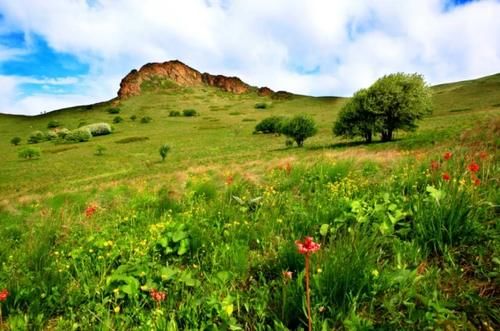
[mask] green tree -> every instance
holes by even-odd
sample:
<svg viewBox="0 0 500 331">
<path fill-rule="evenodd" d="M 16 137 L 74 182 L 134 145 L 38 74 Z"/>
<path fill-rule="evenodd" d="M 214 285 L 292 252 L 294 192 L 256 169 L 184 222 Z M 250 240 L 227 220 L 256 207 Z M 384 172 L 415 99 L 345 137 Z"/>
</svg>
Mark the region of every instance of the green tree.
<svg viewBox="0 0 500 331">
<path fill-rule="evenodd" d="M 281 116 L 272 116 L 262 120 L 262 121 L 257 124 L 255 128 L 255 132 L 261 132 L 265 134 L 269 134 L 271 133 L 276 134 L 280 134 L 285 117 Z"/>
<path fill-rule="evenodd" d="M 281 129 L 281 133 L 292 139 L 297 143 L 298 147 L 302 147 L 305 140 L 310 137 L 314 136 L 317 132 L 317 128 L 315 123 L 313 119 L 308 116 L 302 115 L 296 115 L 292 119 L 285 121 Z"/>
<path fill-rule="evenodd" d="M 414 74 L 397 73 L 384 76 L 376 81 L 369 89 L 369 100 L 372 110 L 375 114 L 377 131 L 381 134 L 382 141 L 388 141 L 392 140 L 394 131 L 398 130 L 409 131 L 413 131 L 417 128 L 416 121 L 421 119 L 427 114 L 431 113 L 432 107 L 430 87 L 425 82 L 422 75 Z"/>
<path fill-rule="evenodd" d="M 159 152 L 162 159 L 162 161 L 164 161 L 170 150 L 170 146 L 166 144 L 164 144 L 160 147 Z"/>
<path fill-rule="evenodd" d="M 336 122 L 334 123 L 333 130 L 334 135 L 349 138 L 353 138 L 357 136 L 360 136 L 364 138 L 366 142 L 371 142 L 373 134 L 375 130 L 375 113 L 372 112 L 370 106 L 367 89 L 362 89 L 357 92 L 354 95 L 346 104 L 342 109 Z"/>
<path fill-rule="evenodd" d="M 10 141 L 12 145 L 16 146 L 20 144 L 21 140 L 21 138 L 17 136 L 15 137 L 13 137 Z"/>
<path fill-rule="evenodd" d="M 334 124 L 333 131 L 335 135 L 349 137 L 360 136 L 370 143 L 372 134 L 379 133 L 382 141 L 392 141 L 395 130 L 414 131 L 417 127 L 416 122 L 431 112 L 431 91 L 421 75 L 415 74 L 397 73 L 383 76 L 367 89 L 358 91 L 342 110 L 338 119 Z"/>
</svg>

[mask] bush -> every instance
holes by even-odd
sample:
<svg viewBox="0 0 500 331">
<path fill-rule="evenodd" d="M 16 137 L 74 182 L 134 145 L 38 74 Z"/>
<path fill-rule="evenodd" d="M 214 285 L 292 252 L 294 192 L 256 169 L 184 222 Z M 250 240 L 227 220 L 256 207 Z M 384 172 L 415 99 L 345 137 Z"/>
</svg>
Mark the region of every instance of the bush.
<svg viewBox="0 0 500 331">
<path fill-rule="evenodd" d="M 303 115 L 298 115 L 285 122 L 282 127 L 281 132 L 292 139 L 297 143 L 298 147 L 302 147 L 305 140 L 310 137 L 314 136 L 317 132 L 317 128 L 315 123 L 313 119 L 307 116 Z"/>
<path fill-rule="evenodd" d="M 97 145 L 96 148 L 95 155 L 100 156 L 104 154 L 104 152 L 106 149 L 105 147 L 101 145 Z"/>
<path fill-rule="evenodd" d="M 169 117 L 177 117 L 181 116 L 181 113 L 178 111 L 170 111 L 169 113 Z"/>
<path fill-rule="evenodd" d="M 113 108 L 109 108 L 108 111 L 109 114 L 119 114 L 121 111 L 121 109 L 117 107 L 111 107 Z"/>
<path fill-rule="evenodd" d="M 159 152 L 162 159 L 162 161 L 164 161 L 167 155 L 170 150 L 170 146 L 166 144 L 164 144 L 160 147 Z"/>
<path fill-rule="evenodd" d="M 54 140 L 58 138 L 58 134 L 54 131 L 48 131 L 45 135 L 46 140 L 50 141 Z"/>
<path fill-rule="evenodd" d="M 120 116 L 116 116 L 115 118 L 114 116 L 113 123 L 117 124 L 123 122 L 123 118 Z"/>
<path fill-rule="evenodd" d="M 59 138 L 64 139 L 66 136 L 70 131 L 70 130 L 66 128 L 62 128 L 58 130 L 57 129 L 56 133 Z"/>
<path fill-rule="evenodd" d="M 264 102 L 260 103 L 256 103 L 254 106 L 255 109 L 267 109 L 268 107 L 267 103 L 263 103 Z"/>
<path fill-rule="evenodd" d="M 133 121 L 134 121 L 138 118 L 137 117 L 136 115 L 132 115 L 131 117 L 130 115 L 130 120 Z"/>
<path fill-rule="evenodd" d="M 187 117 L 191 117 L 196 116 L 198 115 L 197 111 L 194 109 L 186 109 L 184 110 L 183 111 L 183 116 Z"/>
<path fill-rule="evenodd" d="M 34 144 L 39 143 L 45 140 L 46 140 L 46 138 L 45 134 L 41 131 L 35 131 L 31 133 L 28 139 L 28 143 L 30 144 Z"/>
<path fill-rule="evenodd" d="M 280 116 L 272 116 L 268 118 L 266 118 L 256 125 L 255 130 L 255 132 L 261 132 L 265 134 L 269 134 L 272 133 L 276 134 L 280 134 L 284 121 L 284 117 Z"/>
<path fill-rule="evenodd" d="M 18 154 L 19 158 L 28 159 L 32 159 L 39 158 L 41 154 L 41 152 L 39 148 L 30 147 L 26 147 L 26 148 L 21 149 Z"/>
<path fill-rule="evenodd" d="M 89 130 L 92 136 L 98 136 L 110 134 L 112 133 L 112 129 L 110 125 L 107 123 L 94 123 L 82 127 L 79 129 Z"/>
<path fill-rule="evenodd" d="M 47 125 L 48 130 L 49 129 L 52 129 L 57 128 L 61 126 L 61 123 L 59 121 L 55 120 L 51 120 Z"/>
<path fill-rule="evenodd" d="M 64 140 L 69 143 L 84 142 L 86 142 L 90 140 L 92 136 L 91 131 L 87 128 L 80 128 L 75 130 L 71 131 L 65 136 Z"/>
<path fill-rule="evenodd" d="M 148 116 L 143 117 L 141 119 L 141 123 L 146 124 L 151 122 L 152 120 L 152 118 Z"/>
<path fill-rule="evenodd" d="M 19 145 L 21 141 L 21 138 L 16 136 L 17 137 L 13 137 L 10 141 L 11 144 L 15 146 Z"/>
</svg>

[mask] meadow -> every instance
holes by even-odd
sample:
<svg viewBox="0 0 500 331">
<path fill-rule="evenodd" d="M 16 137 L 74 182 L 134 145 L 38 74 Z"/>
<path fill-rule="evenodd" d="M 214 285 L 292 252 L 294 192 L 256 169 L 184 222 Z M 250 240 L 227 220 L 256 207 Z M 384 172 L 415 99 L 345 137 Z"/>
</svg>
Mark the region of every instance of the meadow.
<svg viewBox="0 0 500 331">
<path fill-rule="evenodd" d="M 398 134 L 394 142 L 366 144 L 332 138 L 331 127 L 346 98 L 294 96 L 283 100 L 251 94 L 235 95 L 210 88 L 163 87 L 165 82 L 152 82 L 143 94 L 114 105 L 110 102 L 61 110 L 34 118 L 0 115 L 0 221 L 0 288 L 9 291 L 0 296 L 0 330 L 307 330 L 304 258 L 297 250 L 296 241 L 310 235 L 322 246 L 311 258 L 311 312 L 314 330 L 494 330 L 500 327 L 499 293 L 498 170 L 497 150 L 499 133 L 500 75 L 434 87 L 434 113 L 420 123 L 418 131 Z M 24 160 L 17 157 L 31 131 L 47 131 L 48 122 L 55 119 L 68 129 L 96 122 L 112 123 L 116 115 L 123 118 L 110 135 L 94 137 L 88 142 L 71 144 L 46 142 L 33 145 L 41 149 L 40 159 Z M 252 133 L 257 122 L 271 115 L 289 115 L 308 113 L 318 124 L 320 132 L 301 148 L 285 146 L 285 137 Z M 170 117 L 169 112 L 195 108 L 199 117 Z M 158 148 L 166 142 L 172 148 L 162 163 Z M 22 138 L 21 146 L 12 146 L 9 141 L 14 135 Z M 119 114 L 109 114 L 111 107 L 120 107 Z M 266 103 L 266 108 L 255 108 L 256 103 Z M 145 116 L 153 119 L 148 123 L 140 123 Z M 102 156 L 96 148 L 103 145 Z"/>
</svg>

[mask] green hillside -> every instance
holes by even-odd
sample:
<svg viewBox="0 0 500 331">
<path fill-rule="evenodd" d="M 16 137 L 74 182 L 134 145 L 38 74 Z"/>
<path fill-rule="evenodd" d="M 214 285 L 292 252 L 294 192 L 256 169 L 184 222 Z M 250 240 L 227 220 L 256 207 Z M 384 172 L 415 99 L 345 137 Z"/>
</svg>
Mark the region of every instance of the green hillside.
<svg viewBox="0 0 500 331">
<path fill-rule="evenodd" d="M 35 117 L 0 115 L 0 330 L 307 330 L 309 316 L 313 330 L 500 330 L 500 239 L 498 217 L 498 133 L 500 126 L 500 74 L 479 79 L 434 87 L 434 112 L 420 123 L 416 132 L 397 133 L 395 141 L 384 143 L 341 140 L 332 136 L 332 125 L 347 98 L 298 96 L 260 97 L 256 91 L 238 95 L 207 86 L 183 87 L 159 78 L 142 84 L 142 95 L 123 100 L 70 108 Z M 253 134 L 256 123 L 271 115 L 289 116 L 308 113 L 318 124 L 319 134 L 305 141 L 305 148 L 287 147 L 283 136 Z M 87 142 L 67 143 L 55 140 L 28 145 L 27 138 L 35 130 L 47 131 L 54 123 L 72 130 L 86 124 L 106 122 L 115 126 L 112 134 L 93 137 Z M 17 154 L 27 147 L 41 148 L 41 158 L 22 160 Z M 158 149 L 165 143 L 172 147 L 163 163 Z M 193 108 L 199 116 L 169 116 Z M 9 142 L 15 135 L 23 139 L 18 147 Z M 124 121 L 112 123 L 117 115 Z"/>
<path fill-rule="evenodd" d="M 288 100 L 274 100 L 269 97 L 260 97 L 253 93 L 235 95 L 209 87 L 184 88 L 171 83 L 163 85 L 157 81 L 144 87 L 145 94 L 120 102 L 121 114 L 114 115 L 106 112 L 111 106 L 110 102 L 61 110 L 39 116 L 32 117 L 0 115 L 0 147 L 3 157 L 0 167 L 0 192 L 7 196 L 17 196 L 21 194 L 79 187 L 91 184 L 138 178 L 142 180 L 192 168 L 219 168 L 234 163 L 243 165 L 253 161 L 256 172 L 265 169 L 265 162 L 292 157 L 314 159 L 325 154 L 330 155 L 344 148 L 340 140 L 331 135 L 331 126 L 345 99 L 330 97 L 318 98 L 297 95 Z M 498 114 L 500 99 L 500 74 L 475 80 L 435 86 L 435 113 L 422 122 L 418 131 L 411 134 L 400 133 L 398 137 L 404 139 L 385 145 L 362 146 L 356 149 L 361 151 L 387 149 L 404 150 L 425 147 L 454 137 L 479 119 Z M 73 129 L 84 123 L 106 122 L 112 124 L 113 118 L 118 115 L 125 119 L 122 123 L 114 124 L 115 132 L 109 136 L 95 137 L 89 143 L 69 144 L 42 143 L 35 145 L 41 148 L 43 156 L 35 162 L 28 162 L 17 159 L 17 151 L 24 146 L 30 133 L 36 130 L 47 131 L 47 123 L 52 120 L 57 120 L 66 128 Z M 270 115 L 291 115 L 305 113 L 312 115 L 319 125 L 319 134 L 306 142 L 306 149 L 285 149 L 284 138 L 251 134 L 257 122 Z M 159 163 L 158 147 L 164 143 L 170 144 L 173 150 L 167 162 Z M 190 118 L 168 116 L 170 111 L 181 111 L 194 108 L 201 116 Z M 24 139 L 20 147 L 12 147 L 8 141 L 16 135 Z M 94 156 L 97 144 L 106 147 L 106 154 L 101 157 Z M 265 102 L 269 107 L 265 109 L 254 109 L 255 104 Z M 140 119 L 146 116 L 152 117 L 151 123 L 141 124 Z M 132 115 L 138 116 L 136 121 L 129 120 Z M 351 148 L 353 155 L 358 153 Z"/>
</svg>

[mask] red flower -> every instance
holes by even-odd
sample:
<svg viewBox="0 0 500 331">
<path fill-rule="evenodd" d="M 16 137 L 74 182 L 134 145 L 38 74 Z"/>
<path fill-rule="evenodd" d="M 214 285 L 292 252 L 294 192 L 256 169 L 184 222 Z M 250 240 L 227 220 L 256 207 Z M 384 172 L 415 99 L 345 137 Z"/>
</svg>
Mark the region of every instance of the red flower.
<svg viewBox="0 0 500 331">
<path fill-rule="evenodd" d="M 293 272 L 289 271 L 283 271 L 282 273 L 284 278 L 287 280 L 291 280 L 293 276 Z"/>
<path fill-rule="evenodd" d="M 452 155 L 453 155 L 452 153 L 448 151 L 449 152 L 445 152 L 443 156 L 444 159 L 447 160 L 451 159 Z"/>
<path fill-rule="evenodd" d="M 479 154 L 480 159 L 484 160 L 488 158 L 488 153 L 485 151 L 481 151 Z"/>
<path fill-rule="evenodd" d="M 9 295 L 9 293 L 7 289 L 3 289 L 0 293 L 0 302 L 6 301 Z"/>
<path fill-rule="evenodd" d="M 442 174 L 442 179 L 445 181 L 449 181 L 451 178 L 451 176 L 446 172 Z"/>
<path fill-rule="evenodd" d="M 156 289 L 152 289 L 150 293 L 151 298 L 155 301 L 159 303 L 160 302 L 164 301 L 166 298 L 166 293 L 162 291 L 157 291 Z"/>
<path fill-rule="evenodd" d="M 474 161 L 472 161 L 468 166 L 468 170 L 473 173 L 474 173 L 478 172 L 480 168 L 478 164 Z"/>
<path fill-rule="evenodd" d="M 229 175 L 230 176 L 227 176 L 225 180 L 225 184 L 229 186 L 230 185 L 232 184 L 234 180 L 233 176 Z"/>
<path fill-rule="evenodd" d="M 302 242 L 298 240 L 295 243 L 300 254 L 309 255 L 309 254 L 317 252 L 320 248 L 320 244 L 314 242 L 312 237 L 306 236 Z"/>
<path fill-rule="evenodd" d="M 431 161 L 431 168 L 430 166 L 431 170 L 433 170 L 434 171 L 439 169 L 440 167 L 440 165 L 438 161 Z"/>
<path fill-rule="evenodd" d="M 92 204 L 90 205 L 86 208 L 85 213 L 86 217 L 89 218 L 93 216 L 93 215 L 97 210 L 97 206 Z"/>
</svg>

